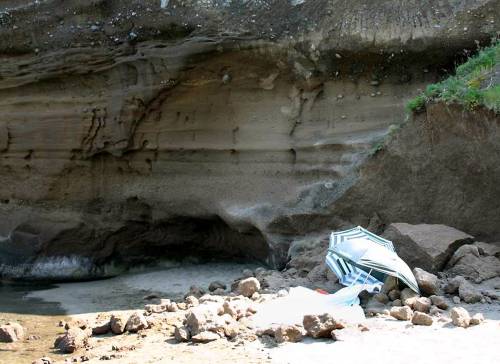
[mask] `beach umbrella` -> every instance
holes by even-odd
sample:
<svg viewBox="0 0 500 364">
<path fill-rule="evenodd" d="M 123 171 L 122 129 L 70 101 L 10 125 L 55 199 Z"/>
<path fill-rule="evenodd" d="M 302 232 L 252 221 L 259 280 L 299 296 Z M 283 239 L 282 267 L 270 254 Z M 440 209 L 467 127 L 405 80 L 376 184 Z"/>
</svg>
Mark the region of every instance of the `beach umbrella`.
<svg viewBox="0 0 500 364">
<path fill-rule="evenodd" d="M 326 259 L 326 263 L 329 267 L 339 278 L 340 283 L 347 286 L 359 284 L 378 285 L 382 285 L 388 275 L 399 279 L 415 292 L 419 293 L 418 285 L 414 276 L 411 270 L 405 262 L 397 255 L 391 242 L 376 235 L 358 226 L 355 228 L 338 232 L 332 232 L 330 239 L 330 244 Z"/>
</svg>

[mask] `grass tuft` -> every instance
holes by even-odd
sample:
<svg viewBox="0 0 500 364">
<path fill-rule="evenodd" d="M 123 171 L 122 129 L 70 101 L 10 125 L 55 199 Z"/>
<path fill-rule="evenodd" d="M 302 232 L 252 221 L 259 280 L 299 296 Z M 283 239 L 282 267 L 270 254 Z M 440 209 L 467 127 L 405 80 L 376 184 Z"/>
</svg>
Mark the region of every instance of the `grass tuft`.
<svg viewBox="0 0 500 364">
<path fill-rule="evenodd" d="M 472 110 L 480 106 L 483 106 L 500 114 L 500 86 L 498 83 L 499 78 L 495 76 L 495 71 L 500 71 L 500 41 L 496 41 L 493 45 L 480 51 L 478 54 L 471 58 L 465 63 L 456 68 L 456 74 L 438 83 L 429 85 L 424 92 L 407 103 L 407 109 L 412 112 L 419 112 L 424 110 L 426 103 L 434 101 L 441 101 L 449 104 L 454 103 L 462 104 L 468 109 Z"/>
</svg>

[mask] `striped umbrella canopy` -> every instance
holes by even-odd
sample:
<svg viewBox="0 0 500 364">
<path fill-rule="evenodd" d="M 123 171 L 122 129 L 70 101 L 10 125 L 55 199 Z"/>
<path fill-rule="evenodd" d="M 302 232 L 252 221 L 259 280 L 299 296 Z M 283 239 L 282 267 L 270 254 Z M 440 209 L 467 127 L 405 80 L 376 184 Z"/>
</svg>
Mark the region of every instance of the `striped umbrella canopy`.
<svg viewBox="0 0 500 364">
<path fill-rule="evenodd" d="M 344 285 L 349 286 L 357 284 L 382 285 L 388 275 L 396 277 L 402 281 L 415 292 L 419 293 L 418 285 L 414 276 L 411 270 L 408 266 L 395 252 L 392 242 L 382 238 L 358 226 L 355 228 L 338 232 L 332 232 L 330 239 L 330 243 L 326 259 L 326 263 L 329 267 L 339 278 L 340 283 Z"/>
</svg>

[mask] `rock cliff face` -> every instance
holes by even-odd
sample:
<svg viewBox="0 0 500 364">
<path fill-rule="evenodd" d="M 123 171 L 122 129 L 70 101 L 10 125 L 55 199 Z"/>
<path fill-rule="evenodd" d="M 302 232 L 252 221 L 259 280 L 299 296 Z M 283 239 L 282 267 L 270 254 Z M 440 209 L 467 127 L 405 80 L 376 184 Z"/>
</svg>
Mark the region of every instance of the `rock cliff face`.
<svg viewBox="0 0 500 364">
<path fill-rule="evenodd" d="M 480 44 L 488 42 L 500 21 L 500 2 L 495 0 L 453 1 L 382 1 L 375 7 L 371 1 L 166 1 L 162 9 L 159 1 L 50 0 L 44 1 L 5 1 L 0 6 L 0 237 L 0 275 L 18 277 L 35 277 L 60 276 L 84 277 L 105 274 L 101 267 L 111 263 L 135 264 L 162 257 L 175 258 L 187 255 L 216 255 L 257 259 L 279 267 L 286 261 L 288 244 L 298 236 L 317 233 L 359 222 L 365 224 L 377 213 L 382 222 L 395 220 L 448 222 L 469 232 L 500 237 L 500 230 L 494 220 L 499 211 L 490 196 L 500 196 L 497 185 L 499 168 L 492 163 L 498 156 L 497 116 L 468 114 L 440 107 L 428 111 L 427 118 L 412 120 L 388 150 L 371 159 L 375 146 L 405 117 L 403 105 L 410 95 L 448 71 L 453 62 Z M 478 184 L 492 194 L 475 198 Z M 446 180 L 437 181 L 444 168 Z"/>
</svg>

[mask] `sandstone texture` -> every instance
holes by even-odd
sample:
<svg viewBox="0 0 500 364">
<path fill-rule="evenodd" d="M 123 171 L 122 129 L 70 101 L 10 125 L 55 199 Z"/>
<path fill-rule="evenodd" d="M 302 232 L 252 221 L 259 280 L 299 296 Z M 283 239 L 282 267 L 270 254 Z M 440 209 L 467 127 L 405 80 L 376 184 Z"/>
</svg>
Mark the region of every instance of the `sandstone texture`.
<svg viewBox="0 0 500 364">
<path fill-rule="evenodd" d="M 171 1 L 162 9 L 159 1 L 43 0 L 2 1 L 0 9 L 0 276 L 11 278 L 46 279 L 84 279 L 115 274 L 105 267 L 128 267 L 162 258 L 182 258 L 188 254 L 206 258 L 246 258 L 283 268 L 287 262 L 289 246 L 296 239 L 358 224 L 379 229 L 393 221 L 438 221 L 490 241 L 500 237 L 496 218 L 499 214 L 498 118 L 487 112 L 466 112 L 452 106 L 435 105 L 397 129 L 405 118 L 404 105 L 407 99 L 478 47 L 489 42 L 500 21 L 500 4 L 497 0 L 379 1 L 376 7 L 368 0 L 352 2 L 326 1 Z M 420 239 L 420 229 L 400 225 L 389 227 L 395 234 L 395 243 L 404 260 L 412 249 L 419 253 L 409 262 L 431 272 L 443 267 L 456 244 L 469 237 L 431 225 L 436 240 Z M 325 276 L 320 267 L 310 275 Z"/>
</svg>

